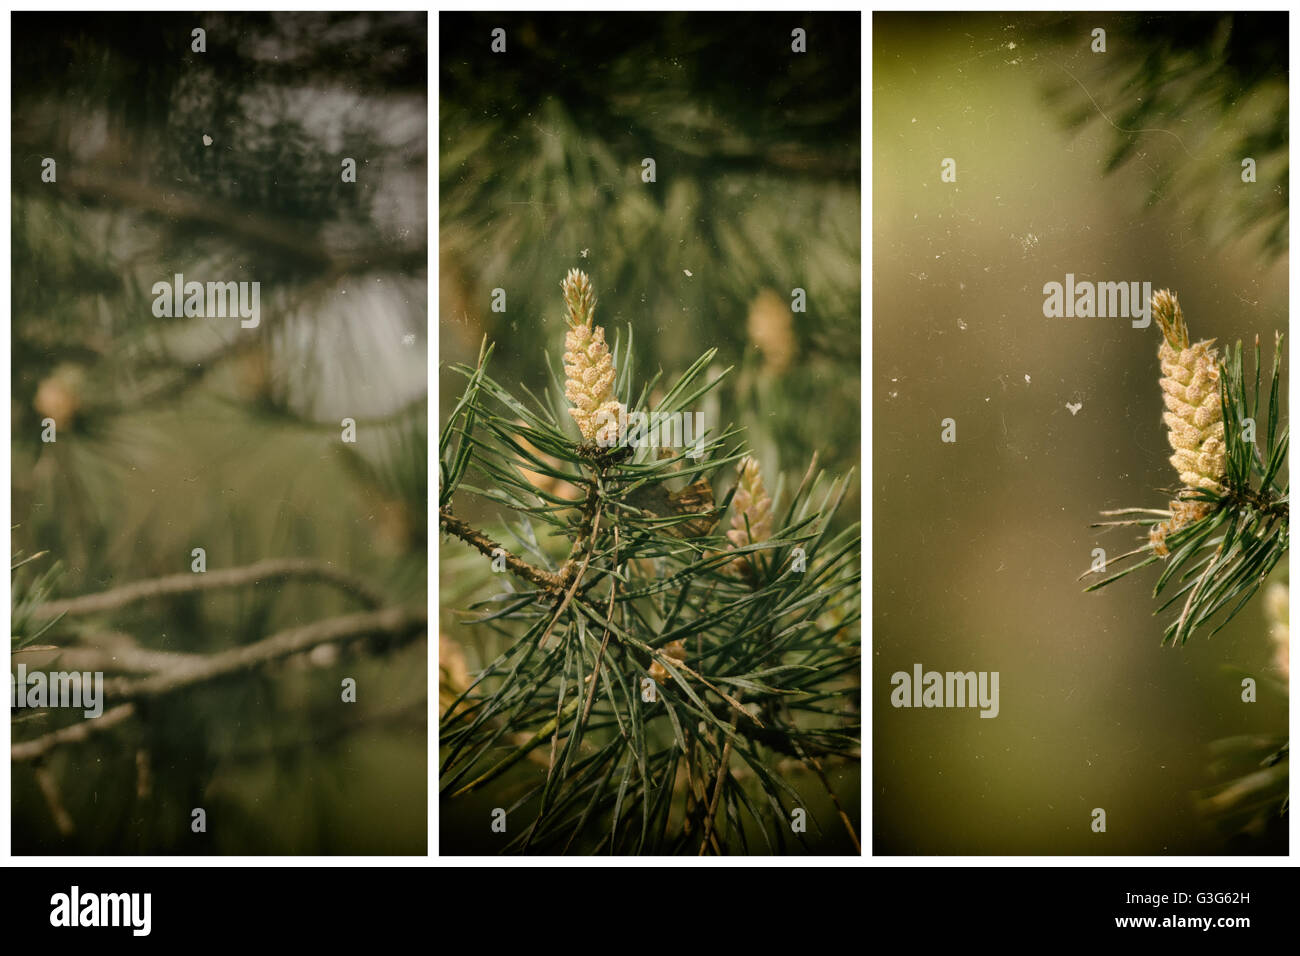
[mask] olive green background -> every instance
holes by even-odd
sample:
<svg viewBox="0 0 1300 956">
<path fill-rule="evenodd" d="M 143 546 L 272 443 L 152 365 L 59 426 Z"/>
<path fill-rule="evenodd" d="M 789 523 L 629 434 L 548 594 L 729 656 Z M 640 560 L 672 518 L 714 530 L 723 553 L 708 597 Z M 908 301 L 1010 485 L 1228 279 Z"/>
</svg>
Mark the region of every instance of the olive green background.
<svg viewBox="0 0 1300 956">
<path fill-rule="evenodd" d="M 1129 529 L 1090 530 L 1102 509 L 1130 506 L 1165 507 L 1176 480 L 1161 419 L 1156 327 L 1134 330 L 1128 320 L 1044 318 L 1042 287 L 1052 280 L 1143 280 L 1178 291 L 1194 338 L 1263 340 L 1270 358 L 1273 332 L 1287 329 L 1288 278 L 1286 248 L 1262 244 L 1259 230 L 1217 229 L 1234 203 L 1248 202 L 1247 223 L 1285 212 L 1285 196 L 1268 185 L 1288 161 L 1285 146 L 1257 155 L 1261 183 L 1244 185 L 1232 139 L 1268 115 L 1286 117 L 1285 61 L 1262 64 L 1250 87 L 1222 90 L 1236 106 L 1143 117 L 1137 125 L 1176 132 L 1121 136 L 1097 109 L 1121 120 L 1137 94 L 1120 82 L 1168 38 L 1161 24 L 1125 15 L 879 15 L 873 21 L 873 677 L 874 850 L 886 854 L 1158 854 L 1285 851 L 1285 833 L 1240 834 L 1199 813 L 1197 800 L 1213 782 L 1208 746 L 1218 737 L 1287 730 L 1286 682 L 1272 667 L 1272 649 L 1258 600 L 1212 641 L 1199 634 L 1182 649 L 1159 646 L 1167 616 L 1152 617 L 1154 568 L 1091 595 L 1077 579 L 1101 546 L 1112 559 L 1135 545 Z M 893 709 L 889 675 L 920 662 L 926 669 L 1001 672 L 1001 714 L 982 720 L 975 710 Z M 1287 25 L 1284 17 L 1231 25 L 1259 44 Z M 1209 19 L 1178 26 L 1196 42 L 1223 25 Z M 1240 680 L 1247 674 L 1260 680 L 1259 703 L 1240 702 Z M 1138 140 L 1127 161 L 1106 172 L 1117 141 Z M 1090 52 L 1091 29 L 1108 28 L 1108 54 Z M 940 163 L 955 158 L 957 182 L 940 182 Z M 944 418 L 956 420 L 956 443 L 939 441 Z M 1107 833 L 1091 832 L 1091 811 L 1107 812 Z M 1190 168 L 1210 171 L 1190 185 L 1179 175 Z"/>
</svg>

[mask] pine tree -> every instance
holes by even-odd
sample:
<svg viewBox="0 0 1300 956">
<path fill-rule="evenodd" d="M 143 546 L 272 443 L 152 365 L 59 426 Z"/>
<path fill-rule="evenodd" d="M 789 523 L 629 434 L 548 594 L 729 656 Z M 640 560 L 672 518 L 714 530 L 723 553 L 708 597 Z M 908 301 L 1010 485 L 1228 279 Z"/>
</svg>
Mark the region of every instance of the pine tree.
<svg viewBox="0 0 1300 956">
<path fill-rule="evenodd" d="M 459 664 L 444 668 L 441 787 L 444 800 L 455 802 L 479 790 L 494 794 L 509 821 L 502 845 L 510 852 L 699 853 L 749 852 L 756 829 L 767 853 L 808 837 L 796 822 L 809 804 L 787 778 L 789 767 L 805 767 L 827 790 L 855 844 L 854 824 L 830 783 L 829 767 L 859 760 L 857 621 L 860 613 L 859 532 L 856 525 L 830 530 L 852 476 L 828 482 L 814 460 L 795 491 L 768 496 L 736 428 L 715 428 L 682 447 L 645 447 L 634 414 L 688 412 L 722 379 L 705 376 L 716 351 L 708 349 L 655 402 L 660 374 L 638 387 L 632 380 L 633 335 L 608 348 L 589 278 L 574 270 L 563 283 L 568 320 L 562 381 L 553 371 L 546 395 L 516 397 L 487 373 L 493 349 L 485 343 L 475 366 L 456 367 L 468 384 L 446 421 L 440 441 L 440 528 L 478 552 L 469 574 L 481 580 L 499 570 L 501 592 L 472 606 L 466 622 L 489 657 L 475 676 Z M 492 537 L 456 513 L 476 500 L 506 509 L 502 536 Z M 729 510 L 732 535 L 718 530 Z"/>
<path fill-rule="evenodd" d="M 1256 338 L 1254 387 L 1248 390 L 1240 342 L 1220 358 L 1209 340 L 1191 345 L 1185 319 L 1176 296 L 1164 290 L 1152 297 L 1153 314 L 1165 338 L 1159 350 L 1163 375 L 1161 385 L 1174 467 L 1183 485 L 1168 509 L 1128 508 L 1102 513 L 1112 519 L 1094 527 L 1141 526 L 1149 528 L 1145 544 L 1115 560 L 1139 559 L 1086 589 L 1093 592 L 1149 564 L 1163 562 L 1163 570 L 1154 587 L 1157 598 L 1171 585 L 1177 585 L 1157 613 L 1183 600 L 1181 612 L 1166 628 L 1163 640 L 1184 643 L 1195 631 L 1215 621 L 1211 635 L 1224 627 L 1262 586 L 1289 548 L 1289 480 L 1284 471 L 1290 431 L 1278 421 L 1282 334 L 1276 336 L 1271 383 L 1263 405 L 1260 394 L 1260 346 Z"/>
<path fill-rule="evenodd" d="M 1163 641 L 1184 644 L 1195 632 L 1211 626 L 1210 636 L 1225 627 L 1262 587 L 1289 549 L 1289 479 L 1284 471 L 1290 430 L 1279 422 L 1280 375 L 1282 334 L 1277 334 L 1270 386 L 1261 405 L 1261 362 L 1258 336 L 1255 345 L 1253 386 L 1248 390 L 1240 341 L 1221 358 L 1211 341 L 1192 343 L 1178 297 L 1165 290 L 1152 297 L 1152 313 L 1164 337 L 1159 349 L 1164 415 L 1174 465 L 1182 485 L 1167 509 L 1130 508 L 1102 513 L 1111 519 L 1094 527 L 1137 526 L 1148 528 L 1145 543 L 1116 560 L 1131 562 L 1086 590 L 1097 590 L 1153 563 L 1164 564 L 1153 593 L 1158 598 L 1173 586 L 1157 613 L 1183 601 L 1180 613 L 1165 629 Z M 1289 743 L 1284 733 L 1226 738 L 1213 743 L 1213 772 L 1222 776 L 1224 767 L 1248 766 L 1201 800 L 1202 809 L 1230 830 L 1259 832 L 1287 808 Z M 1269 611 L 1280 663 L 1289 669 L 1286 587 L 1275 582 L 1270 589 Z"/>
</svg>

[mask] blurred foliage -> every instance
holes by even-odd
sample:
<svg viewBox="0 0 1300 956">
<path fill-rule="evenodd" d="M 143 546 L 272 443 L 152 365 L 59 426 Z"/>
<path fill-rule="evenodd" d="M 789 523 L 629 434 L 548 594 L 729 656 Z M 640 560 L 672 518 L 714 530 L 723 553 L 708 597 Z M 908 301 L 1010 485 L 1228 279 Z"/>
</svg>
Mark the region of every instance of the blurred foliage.
<svg viewBox="0 0 1300 956">
<path fill-rule="evenodd" d="M 1199 808 L 1228 841 L 1228 849 L 1258 853 L 1261 845 L 1273 853 L 1286 846 L 1289 820 L 1289 743 L 1285 734 L 1254 734 L 1218 739 L 1210 745 L 1210 772 L 1213 782 L 1198 798 Z M 1284 697 L 1287 688 L 1283 684 L 1273 687 Z"/>
<path fill-rule="evenodd" d="M 1107 173 L 1129 162 L 1141 162 L 1152 171 L 1148 205 L 1169 200 L 1182 208 L 1199 232 L 1218 245 L 1249 235 L 1270 258 L 1287 254 L 1289 197 L 1288 24 L 1286 12 L 1183 12 L 1168 14 L 1112 14 L 1068 17 L 1044 32 L 1044 37 L 1060 41 L 1071 36 L 1079 51 L 1072 65 L 1087 72 L 1075 73 L 1062 67 L 1060 80 L 1049 87 L 1048 98 L 1071 129 L 1110 121 L 1113 143 L 1103 167 Z M 1091 30 L 1099 26 L 1106 30 L 1106 53 L 1091 53 Z M 1248 157 L 1256 160 L 1256 183 L 1243 183 L 1241 162 Z"/>
<path fill-rule="evenodd" d="M 387 601 L 421 607 L 426 593 L 427 58 L 425 14 L 78 14 L 13 16 L 12 243 L 13 271 L 12 384 L 14 552 L 47 551 L 62 567 L 56 597 L 107 590 L 121 584 L 190 570 L 191 549 L 205 547 L 209 571 L 276 557 L 313 558 L 381 585 Z M 322 671 L 286 664 L 157 702 L 127 725 L 55 753 L 46 763 L 76 830 L 59 833 L 29 767 L 14 769 L 15 852 L 425 852 L 425 652 L 419 641 L 386 657 L 348 651 Z M 62 647 L 105 628 L 125 631 L 147 649 L 207 654 L 356 608 L 348 597 L 314 583 L 263 584 L 231 592 L 174 595 L 114 613 L 58 623 L 41 640 Z M 244 330 L 236 318 L 155 318 L 152 285 L 180 273 L 187 281 L 260 282 L 260 326 Z M 337 687 L 345 674 L 372 689 L 341 719 Z M 199 838 L 189 830 L 189 810 L 207 807 L 211 832 Z M 136 754 L 152 753 L 150 788 L 136 787 Z M 340 421 L 356 420 L 357 444 L 340 443 Z M 357 160 L 356 183 L 340 180 L 343 157 Z M 67 715 L 50 713 L 23 734 L 35 735 Z M 57 442 L 40 440 L 45 417 L 57 422 Z M 57 181 L 40 178 L 45 157 L 57 160 Z M 192 50 L 193 29 L 206 30 L 206 52 Z"/>
<path fill-rule="evenodd" d="M 555 278 L 576 264 L 592 274 L 610 308 L 602 314 L 610 331 L 632 326 L 640 344 L 637 375 L 688 366 L 704 348 L 718 348 L 718 364 L 738 369 L 715 394 L 771 467 L 799 475 L 814 450 L 835 474 L 855 466 L 860 456 L 860 32 L 857 14 L 736 15 L 732 14 L 445 14 L 441 16 L 440 189 L 442 356 L 472 363 L 482 336 L 497 343 L 498 374 L 537 389 L 545 383 L 539 356 L 563 335 Z M 791 30 L 806 28 L 808 53 L 791 53 Z M 491 53 L 491 30 L 506 30 L 507 52 Z M 790 311 L 794 288 L 807 291 L 807 312 Z M 508 293 L 505 313 L 489 310 L 495 287 Z M 644 158 L 655 159 L 656 182 L 641 181 Z M 445 381 L 441 407 L 449 408 L 457 392 Z M 857 512 L 857 498 L 848 499 L 846 514 Z"/>
<path fill-rule="evenodd" d="M 43 552 L 24 557 L 19 553 L 13 556 L 11 567 L 12 578 L 11 589 L 11 651 L 17 651 L 30 646 L 58 622 L 59 618 L 41 620 L 34 610 L 49 598 L 59 574 L 59 567 L 57 562 L 34 576 L 28 576 L 21 569 L 46 557 Z"/>
</svg>

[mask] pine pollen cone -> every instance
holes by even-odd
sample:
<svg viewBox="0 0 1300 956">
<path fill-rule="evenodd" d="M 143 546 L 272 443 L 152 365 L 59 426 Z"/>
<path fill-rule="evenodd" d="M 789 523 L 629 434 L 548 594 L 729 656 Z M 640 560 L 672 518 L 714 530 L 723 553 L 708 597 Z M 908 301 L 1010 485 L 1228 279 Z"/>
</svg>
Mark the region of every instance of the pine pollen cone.
<svg viewBox="0 0 1300 956">
<path fill-rule="evenodd" d="M 617 440 L 623 405 L 616 400 L 613 388 L 616 372 L 603 327 L 593 325 L 596 298 L 589 278 L 578 269 L 571 269 L 562 284 L 568 315 L 569 328 L 565 338 L 564 368 L 566 377 L 565 395 L 570 404 L 569 413 L 577 424 L 585 440 L 609 446 Z"/>
<path fill-rule="evenodd" d="M 731 529 L 726 532 L 733 549 L 767 541 L 772 536 L 772 501 L 765 488 L 757 460 L 747 456 L 738 464 L 739 478 L 737 489 L 732 499 Z M 743 573 L 748 569 L 748 560 L 744 557 L 735 559 L 731 567 L 734 572 Z"/>
<path fill-rule="evenodd" d="M 1175 294 L 1162 289 L 1152 297 L 1152 312 L 1164 336 L 1158 352 L 1162 374 L 1160 382 L 1165 408 L 1163 417 L 1174 454 L 1169 458 L 1185 488 L 1221 494 L 1225 491 L 1222 481 L 1227 470 L 1217 350 L 1212 339 L 1191 344 L 1185 318 Z M 1168 555 L 1165 538 L 1209 513 L 1213 507 L 1206 501 L 1182 499 L 1170 502 L 1171 518 L 1150 531 L 1151 544 L 1158 555 Z"/>
</svg>

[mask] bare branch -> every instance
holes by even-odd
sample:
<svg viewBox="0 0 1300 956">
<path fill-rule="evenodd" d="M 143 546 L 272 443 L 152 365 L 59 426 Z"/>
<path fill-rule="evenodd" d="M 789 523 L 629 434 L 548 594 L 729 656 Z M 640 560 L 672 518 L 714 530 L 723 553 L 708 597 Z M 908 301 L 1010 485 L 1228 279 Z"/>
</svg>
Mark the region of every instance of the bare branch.
<svg viewBox="0 0 1300 956">
<path fill-rule="evenodd" d="M 33 615 L 38 618 L 56 617 L 61 614 L 72 616 L 112 611 L 136 602 L 178 594 L 232 588 L 269 581 L 297 578 L 322 581 L 333 585 L 357 598 L 364 606 L 374 608 L 382 605 L 383 598 L 366 584 L 328 564 L 304 559 L 271 559 L 240 568 L 225 569 L 201 573 L 183 573 L 136 582 L 104 592 L 44 603 L 33 609 Z"/>
<path fill-rule="evenodd" d="M 60 745 L 84 742 L 97 732 L 101 732 L 122 723 L 134 714 L 136 709 L 134 704 L 128 703 L 106 711 L 99 717 L 92 720 L 86 720 L 61 728 L 29 741 L 13 742 L 11 749 L 11 761 L 18 762 L 39 760 Z"/>
<path fill-rule="evenodd" d="M 253 209 L 236 207 L 227 202 L 215 202 L 209 197 L 184 191 L 171 184 L 165 186 L 136 179 L 125 178 L 86 169 L 69 171 L 60 181 L 64 188 L 86 200 L 145 211 L 170 224 L 193 224 L 229 234 L 252 248 L 281 255 L 312 268 L 337 275 L 370 269 L 377 263 L 388 269 L 417 269 L 428 264 L 425 249 L 392 245 L 345 252 L 328 250 L 317 232 L 280 219 L 266 216 Z"/>
<path fill-rule="evenodd" d="M 105 631 L 82 637 L 84 643 L 60 648 L 56 659 L 60 667 L 74 671 L 142 673 L 154 673 L 203 660 L 202 656 L 177 652 L 154 650 L 140 647 L 130 635 L 114 631 Z"/>
<path fill-rule="evenodd" d="M 74 822 L 64 807 L 59 790 L 58 784 L 53 774 L 46 767 L 38 765 L 35 770 L 36 780 L 60 834 L 64 837 L 70 836 L 75 830 Z"/>
<path fill-rule="evenodd" d="M 337 642 L 364 635 L 379 632 L 402 635 L 423 627 L 427 621 L 426 614 L 392 606 L 386 609 L 338 617 L 279 632 L 252 644 L 238 646 L 163 672 L 139 678 L 118 678 L 105 682 L 105 696 L 110 699 L 146 699 L 165 695 L 190 686 L 247 671 L 264 664 L 310 650 L 317 645 Z"/>
<path fill-rule="evenodd" d="M 563 591 L 564 583 L 559 575 L 539 569 L 520 558 L 512 554 L 485 534 L 453 515 L 446 509 L 441 509 L 440 514 L 440 522 L 442 529 L 454 535 L 490 558 L 502 557 L 508 569 L 518 576 L 551 592 Z"/>
<path fill-rule="evenodd" d="M 33 740 L 14 743 L 11 749 L 11 761 L 30 761 L 39 759 L 61 745 L 86 741 L 94 734 L 120 724 L 136 712 L 134 701 L 163 696 L 198 684 L 236 675 L 280 659 L 309 650 L 318 645 L 337 642 L 376 633 L 404 636 L 423 629 L 427 624 L 427 614 L 391 606 L 385 609 L 338 617 L 279 632 L 260 641 L 187 662 L 171 669 L 141 678 L 118 678 L 106 682 L 104 694 L 107 699 L 125 701 L 104 712 L 99 718 L 85 720 L 46 734 Z"/>
</svg>

